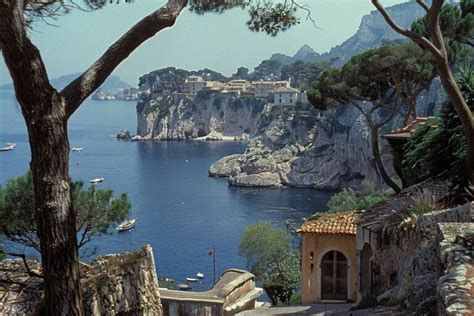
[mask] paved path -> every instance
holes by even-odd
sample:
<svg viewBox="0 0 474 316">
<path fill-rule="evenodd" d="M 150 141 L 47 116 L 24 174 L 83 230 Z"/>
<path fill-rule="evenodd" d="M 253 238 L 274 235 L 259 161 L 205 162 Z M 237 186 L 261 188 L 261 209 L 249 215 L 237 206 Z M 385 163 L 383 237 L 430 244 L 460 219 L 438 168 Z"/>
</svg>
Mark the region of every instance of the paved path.
<svg viewBox="0 0 474 316">
<path fill-rule="evenodd" d="M 297 315 L 336 316 L 401 316 L 416 315 L 413 313 L 409 313 L 406 311 L 400 310 L 394 307 L 388 307 L 380 306 L 365 310 L 350 311 L 351 303 L 338 304 L 320 303 L 322 304 L 303 305 L 279 307 L 273 307 L 265 306 L 254 310 L 242 312 L 236 315 L 241 316 L 268 315 Z"/>
<path fill-rule="evenodd" d="M 295 306 L 275 307 L 262 307 L 254 310 L 242 312 L 237 315 L 241 316 L 268 315 L 316 315 L 320 316 L 327 315 L 349 315 L 349 310 L 352 304 L 348 303 L 343 304 L 324 304 L 302 305 Z"/>
</svg>

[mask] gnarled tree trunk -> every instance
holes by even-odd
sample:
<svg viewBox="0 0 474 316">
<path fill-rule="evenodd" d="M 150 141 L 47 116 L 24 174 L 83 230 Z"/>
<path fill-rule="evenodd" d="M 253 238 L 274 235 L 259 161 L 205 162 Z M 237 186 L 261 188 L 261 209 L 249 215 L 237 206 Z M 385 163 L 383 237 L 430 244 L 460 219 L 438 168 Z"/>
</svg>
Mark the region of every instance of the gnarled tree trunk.
<svg viewBox="0 0 474 316">
<path fill-rule="evenodd" d="M 371 0 L 374 5 L 392 29 L 419 44 L 431 53 L 435 60 L 440 78 L 443 86 L 451 101 L 457 114 L 461 121 L 466 139 L 468 151 L 466 161 L 466 166 L 469 180 L 474 184 L 474 116 L 462 94 L 449 66 L 448 54 L 445 45 L 440 23 L 440 13 L 445 0 L 432 0 L 431 6 L 428 6 L 424 0 L 417 0 L 417 3 L 426 11 L 427 28 L 429 35 L 429 39 L 418 34 L 410 30 L 403 28 L 395 22 L 386 10 L 380 3 L 379 0 Z"/>
<path fill-rule="evenodd" d="M 371 144 L 372 153 L 377 168 L 381 176 L 385 183 L 389 186 L 397 193 L 401 191 L 400 187 L 393 181 L 387 173 L 382 160 L 380 152 L 379 143 L 379 137 L 378 128 L 374 126 L 370 126 Z"/>
<path fill-rule="evenodd" d="M 83 315 L 82 299 L 80 282 L 76 226 L 76 217 L 71 202 L 69 180 L 69 144 L 67 134 L 67 120 L 87 97 L 93 93 L 106 79 L 116 67 L 134 51 L 138 46 L 161 30 L 173 25 L 180 12 L 187 5 L 187 0 L 169 0 L 166 5 L 141 20 L 108 49 L 95 63 L 61 92 L 57 92 L 51 85 L 40 52 L 29 39 L 26 31 L 27 27 L 24 16 L 26 5 L 25 0 L 0 0 L 0 49 L 13 81 L 17 98 L 27 125 L 31 152 L 31 166 L 35 190 L 36 215 L 44 275 L 45 303 L 45 315 Z"/>
<path fill-rule="evenodd" d="M 67 122 L 63 98 L 56 92 L 52 92 L 49 103 L 36 105 L 39 111 L 26 119 L 31 149 L 31 168 L 34 180 L 36 212 L 38 230 L 44 275 L 45 307 L 50 315 L 82 315 L 82 304 L 76 231 L 76 215 L 71 202 L 68 165 L 69 161 L 69 144 L 67 136 Z"/>
</svg>

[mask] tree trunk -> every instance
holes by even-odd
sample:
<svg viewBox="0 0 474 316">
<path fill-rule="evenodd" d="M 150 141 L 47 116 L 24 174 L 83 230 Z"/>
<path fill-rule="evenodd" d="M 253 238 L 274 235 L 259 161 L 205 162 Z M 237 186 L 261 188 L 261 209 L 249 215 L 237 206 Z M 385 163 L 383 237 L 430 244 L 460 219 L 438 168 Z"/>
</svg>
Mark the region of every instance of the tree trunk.
<svg viewBox="0 0 474 316">
<path fill-rule="evenodd" d="M 447 57 L 444 61 L 438 60 L 437 65 L 438 71 L 440 75 L 441 81 L 450 100 L 453 104 L 455 110 L 462 123 L 467 143 L 466 169 L 468 173 L 468 179 L 474 184 L 474 116 L 465 100 L 449 67 Z"/>
<path fill-rule="evenodd" d="M 69 160 L 69 144 L 67 134 L 67 122 L 63 98 L 55 91 L 51 93 L 45 93 L 50 97 L 49 104 L 37 104 L 38 111 L 33 112 L 26 116 L 32 158 L 31 163 L 35 192 L 36 214 L 44 275 L 45 307 L 47 315 L 83 315 L 79 268 L 76 227 L 76 215 L 72 206 L 70 192 L 68 164 Z"/>
<path fill-rule="evenodd" d="M 371 136 L 371 142 L 372 152 L 376 166 L 381 176 L 385 183 L 389 186 L 398 194 L 401 190 L 397 184 L 389 177 L 385 169 L 381 158 L 379 146 L 379 140 L 378 129 L 375 127 L 371 126 L 370 128 Z"/>
</svg>

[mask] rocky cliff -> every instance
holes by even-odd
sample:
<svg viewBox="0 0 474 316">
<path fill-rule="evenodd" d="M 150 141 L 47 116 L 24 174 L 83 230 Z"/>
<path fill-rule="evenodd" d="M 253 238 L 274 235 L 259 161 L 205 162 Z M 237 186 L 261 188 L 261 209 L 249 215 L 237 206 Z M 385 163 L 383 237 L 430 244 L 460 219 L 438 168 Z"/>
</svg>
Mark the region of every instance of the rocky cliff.
<svg viewBox="0 0 474 316">
<path fill-rule="evenodd" d="M 162 307 L 160 299 L 158 282 L 152 250 L 150 246 L 146 246 L 136 251 L 98 257 L 89 265 L 81 264 L 81 283 L 83 290 L 85 315 L 162 315 Z M 22 261 L 18 260 L 5 260 L 0 262 L 0 315 L 41 315 L 42 303 L 43 298 L 42 279 L 28 274 Z M 29 261 L 29 268 L 37 273 L 41 274 L 41 264 L 36 261 Z"/>
<path fill-rule="evenodd" d="M 258 128 L 258 124 L 263 106 L 265 102 L 254 98 L 224 96 L 213 93 L 201 93 L 193 99 L 183 96 L 162 95 L 149 100 L 141 100 L 137 106 L 137 134 L 141 139 L 152 140 L 180 140 L 191 139 L 205 136 L 211 133 L 219 133 L 229 136 L 241 137 L 242 134 L 255 133 Z"/>
<path fill-rule="evenodd" d="M 237 186 L 256 186 L 267 187 L 284 186 L 313 187 L 318 189 L 333 190 L 348 187 L 358 187 L 364 179 L 368 179 L 378 186 L 385 186 L 375 167 L 371 151 L 369 134 L 364 117 L 354 107 L 346 106 L 327 112 L 320 112 L 308 105 L 301 108 L 284 108 L 266 105 L 259 122 L 259 134 L 250 142 L 244 154 L 227 156 L 210 166 L 209 175 L 213 177 L 229 177 L 229 184 Z M 439 80 L 435 78 L 429 90 L 419 95 L 417 108 L 420 116 L 438 114 L 443 98 Z M 386 143 L 382 142 L 382 155 L 389 173 L 393 174 L 390 149 Z M 381 134 L 402 125 L 402 116 L 396 118 L 382 130 Z"/>
<path fill-rule="evenodd" d="M 307 111 L 296 111 L 274 107 L 269 109 L 271 121 L 261 134 L 250 142 L 244 154 L 225 157 L 213 164 L 209 171 L 210 176 L 219 177 L 229 177 L 229 184 L 239 186 L 296 186 L 332 190 L 348 186 L 358 186 L 362 180 L 367 178 L 376 183 L 380 182 L 372 161 L 368 131 L 362 117 L 351 107 L 325 113 L 321 113 L 311 109 Z"/>
</svg>

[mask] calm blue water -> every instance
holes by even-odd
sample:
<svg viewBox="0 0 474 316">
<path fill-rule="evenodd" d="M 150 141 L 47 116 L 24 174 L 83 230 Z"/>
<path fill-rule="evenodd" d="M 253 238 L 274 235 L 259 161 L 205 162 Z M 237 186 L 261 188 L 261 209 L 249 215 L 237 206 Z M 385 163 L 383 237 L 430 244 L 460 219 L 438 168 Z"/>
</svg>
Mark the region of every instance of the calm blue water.
<svg viewBox="0 0 474 316">
<path fill-rule="evenodd" d="M 261 221 L 267 221 L 281 226 L 287 218 L 298 220 L 316 211 L 326 210 L 326 204 L 331 193 L 308 189 L 265 189 L 228 187 L 226 179 L 214 179 L 207 176 L 209 166 L 222 156 L 243 152 L 245 145 L 237 142 L 152 142 L 142 143 L 120 142 L 111 137 L 121 129 L 136 130 L 135 103 L 118 101 L 101 102 L 89 100 L 74 115 L 69 124 L 70 147 L 85 147 L 83 152 L 71 154 L 70 172 L 73 179 L 87 180 L 102 176 L 106 180 L 98 187 L 114 189 L 115 193 L 127 192 L 133 205 L 132 215 L 139 220 L 136 228 L 129 232 L 96 238 L 93 243 L 98 249 L 99 254 L 131 250 L 148 243 L 153 246 L 158 274 L 182 281 L 200 271 L 207 275 L 203 282 L 193 289 L 208 289 L 212 281 L 212 259 L 208 254 L 211 247 L 215 246 L 217 250 L 217 267 L 218 275 L 230 267 L 245 268 L 245 262 L 238 254 L 239 239 L 246 225 Z M 5 184 L 8 178 L 23 174 L 27 171 L 30 158 L 26 129 L 20 110 L 12 93 L 0 91 L 0 144 L 14 141 L 17 145 L 16 151 L 0 153 L 0 184 Z"/>
</svg>

